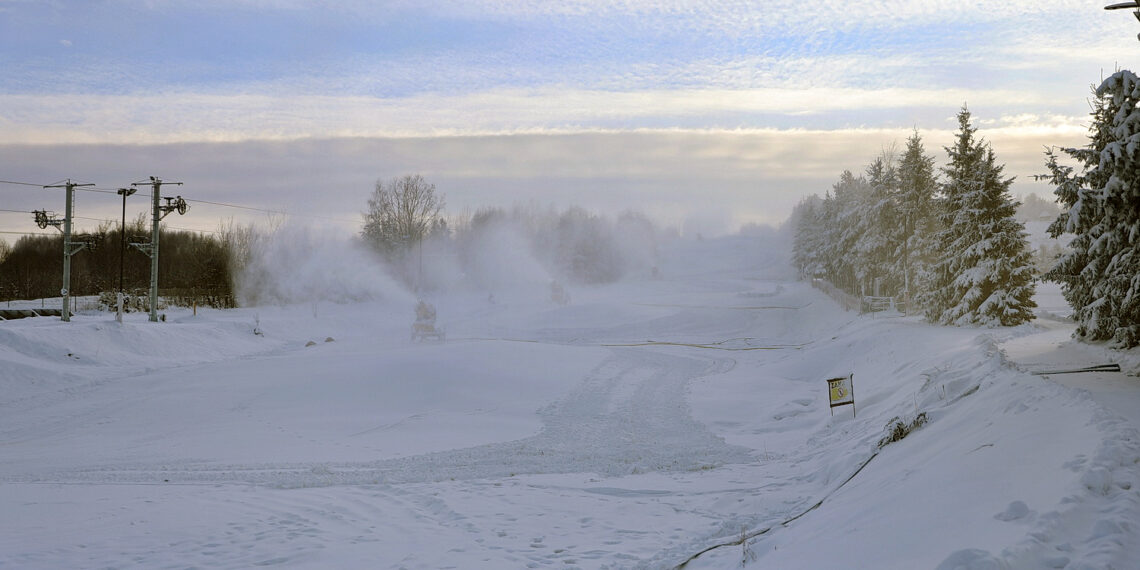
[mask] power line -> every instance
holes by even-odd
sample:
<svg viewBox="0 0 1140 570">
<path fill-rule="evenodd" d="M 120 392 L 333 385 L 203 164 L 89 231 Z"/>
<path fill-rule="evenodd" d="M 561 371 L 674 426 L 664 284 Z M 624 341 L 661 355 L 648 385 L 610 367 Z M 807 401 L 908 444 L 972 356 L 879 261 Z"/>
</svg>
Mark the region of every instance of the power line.
<svg viewBox="0 0 1140 570">
<path fill-rule="evenodd" d="M 48 185 L 42 185 L 42 188 L 66 188 L 69 184 L 73 187 L 93 187 L 97 185 L 92 182 L 75 181 L 69 178 L 52 183 Z"/>
<path fill-rule="evenodd" d="M 286 214 L 285 212 L 277 210 L 272 210 L 247 206 L 224 203 L 197 199 L 186 199 L 187 202 L 191 202 L 208 204 L 227 207 L 272 213 Z"/>
<path fill-rule="evenodd" d="M 291 217 L 299 217 L 332 221 L 347 223 L 357 223 L 357 220 L 350 220 L 339 218 L 306 214 L 298 214 L 292 213 L 282 210 L 274 210 L 241 205 L 232 204 L 196 199 L 186 199 L 187 202 L 191 202 L 209 204 L 219 206 L 256 211 L 272 214 L 278 214 Z"/>
<path fill-rule="evenodd" d="M 265 208 L 199 199 L 183 199 L 187 202 L 205 204 L 216 206 L 294 217 L 354 224 L 360 221 L 343 218 L 305 214 L 292 213 L 282 210 Z M 67 180 L 51 185 L 43 185 L 17 181 L 0 180 L 0 183 L 21 185 L 44 188 L 62 187 L 61 184 Z M 78 191 L 111 194 L 118 194 L 118 190 L 94 187 L 77 187 L 73 190 Z M 144 185 L 150 182 L 142 181 L 134 184 Z M 192 231 L 209 231 L 207 230 L 188 230 Z M 147 194 L 139 193 L 139 197 Z M 95 220 L 99 221 L 114 221 L 112 220 Z"/>
<path fill-rule="evenodd" d="M 4 180 L 0 180 L 0 184 L 20 185 L 41 188 L 63 188 L 62 184 L 67 181 L 66 180 L 55 183 L 51 185 L 45 185 L 25 182 Z M 107 193 L 115 194 L 117 190 L 111 190 L 95 188 L 80 188 L 76 187 L 75 190 L 90 192 Z"/>
<path fill-rule="evenodd" d="M 209 230 L 197 229 L 174 227 L 170 226 L 166 226 L 166 230 L 174 230 L 187 232 L 200 233 L 205 233 L 218 234 L 222 232 L 214 230 Z"/>
<path fill-rule="evenodd" d="M 112 220 L 114 219 L 79 216 L 72 215 L 72 219 L 80 219 L 84 220 L 118 225 L 119 220 Z M 191 232 L 199 232 L 216 234 L 221 233 L 215 230 L 197 229 L 177 227 L 163 225 L 168 230 L 173 230 Z M 0 212 L 27 214 L 34 214 L 33 211 L 16 210 L 4 209 L 0 209 Z M 49 234 L 28 234 L 31 235 L 51 235 Z M 23 233 L 21 232 L 3 232 L 6 233 Z"/>
<path fill-rule="evenodd" d="M 75 219 L 82 219 L 92 221 L 103 222 L 114 223 L 118 221 L 116 220 L 101 218 L 88 217 L 80 216 L 71 216 Z"/>
<path fill-rule="evenodd" d="M 103 193 L 112 194 L 117 194 L 117 190 L 113 190 L 87 187 L 89 188 L 80 188 L 76 187 L 75 190 L 87 192 Z M 44 188 L 50 188 L 53 186 L 44 186 Z"/>
<path fill-rule="evenodd" d="M 43 187 L 43 185 L 23 182 L 14 181 L 0 180 L 0 183 L 4 184 L 17 185 L 31 186 L 38 187 Z"/>
<path fill-rule="evenodd" d="M 117 190 L 112 190 L 92 188 L 84 189 L 82 191 L 101 193 L 113 194 L 117 194 Z"/>
<path fill-rule="evenodd" d="M 307 214 L 300 214 L 290 213 L 286 211 L 242 205 L 199 199 L 193 199 L 185 198 L 185 202 L 205 204 L 224 207 L 275 214 L 293 217 L 299 217 L 317 219 L 347 223 L 356 223 L 358 220 L 349 220 L 345 219 Z M 77 190 L 115 194 L 117 194 L 117 190 L 113 190 L 93 188 L 77 188 Z"/>
<path fill-rule="evenodd" d="M 35 236 L 53 236 L 58 234 L 48 233 L 21 232 L 15 231 L 8 231 L 0 230 L 0 234 L 22 235 Z"/>
<path fill-rule="evenodd" d="M 173 230 L 191 232 L 200 232 L 216 234 L 220 232 L 214 230 L 196 229 L 177 227 L 166 225 L 164 223 L 163 228 L 167 230 Z M 119 220 L 106 219 L 78 216 L 73 216 L 73 219 L 82 219 L 91 221 L 111 223 L 112 224 L 118 225 Z"/>
<path fill-rule="evenodd" d="M 336 218 L 303 214 L 292 214 L 285 211 L 212 201 L 199 199 L 185 199 L 186 202 L 200 203 L 232 208 L 298 217 L 304 217 L 354 223 L 357 221 Z M 88 187 L 84 188 L 76 187 L 75 191 L 94 192 L 98 193 L 115 194 L 119 193 L 117 189 L 94 188 Z M 56 185 L 44 185 L 21 182 L 5 181 L 0 180 L 0 183 L 4 183 L 24 185 L 44 188 L 55 187 L 59 187 Z M 133 184 L 148 184 L 147 180 Z M 146 195 L 140 193 L 139 196 Z"/>
<path fill-rule="evenodd" d="M 109 189 L 93 187 L 75 187 L 74 190 L 78 191 L 111 194 L 117 194 L 117 189 Z M 63 188 L 62 183 L 63 182 L 51 185 L 43 185 L 20 182 L 6 181 L 0 181 L 0 183 L 14 184 L 32 186 L 47 189 Z M 138 194 L 142 196 L 146 194 Z"/>
</svg>

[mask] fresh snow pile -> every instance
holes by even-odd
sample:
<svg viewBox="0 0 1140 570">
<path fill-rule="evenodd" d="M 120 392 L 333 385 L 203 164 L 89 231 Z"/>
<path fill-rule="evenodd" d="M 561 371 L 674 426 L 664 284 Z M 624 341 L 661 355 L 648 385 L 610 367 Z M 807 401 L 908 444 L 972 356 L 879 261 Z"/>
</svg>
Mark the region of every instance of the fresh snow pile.
<svg viewBox="0 0 1140 570">
<path fill-rule="evenodd" d="M 1067 342 L 1063 307 L 1041 301 L 1043 323 L 1005 329 L 931 327 L 916 317 L 851 314 L 791 275 L 777 245 L 747 237 L 674 243 L 662 251 L 661 278 L 572 290 L 572 305 L 551 304 L 545 283 L 504 284 L 494 294 L 457 292 L 432 298 L 448 341 L 412 343 L 412 297 L 397 294 L 352 304 L 323 303 L 191 313 L 171 309 L 164 324 L 131 313 L 120 326 L 107 314 L 77 314 L 71 323 L 37 317 L 0 323 L 0 568 L 96 567 L 511 568 L 1049 568 L 1140 567 L 1140 450 L 1135 415 L 1103 405 L 1103 397 L 1028 372 L 1114 353 Z M 828 408 L 825 378 L 854 374 L 855 407 Z M 1078 387 L 1084 374 L 1063 377 Z"/>
</svg>

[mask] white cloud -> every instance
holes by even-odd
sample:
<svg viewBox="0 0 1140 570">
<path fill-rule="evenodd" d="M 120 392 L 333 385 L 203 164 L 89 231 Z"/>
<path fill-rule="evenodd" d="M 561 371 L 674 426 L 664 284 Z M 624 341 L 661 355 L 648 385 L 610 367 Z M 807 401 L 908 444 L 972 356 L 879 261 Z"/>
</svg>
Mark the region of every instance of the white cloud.
<svg viewBox="0 0 1140 570">
<path fill-rule="evenodd" d="M 0 135 L 0 144 L 85 143 L 152 143 L 353 136 L 424 136 L 637 129 L 699 126 L 709 128 L 764 128 L 776 126 L 771 116 L 805 116 L 833 112 L 858 122 L 861 112 L 938 109 L 941 115 L 950 115 L 965 101 L 983 101 L 989 108 L 1030 109 L 1051 104 L 1050 95 L 1031 91 L 945 89 L 933 90 L 899 88 L 870 89 L 812 87 L 805 89 L 685 89 L 620 92 L 552 89 L 502 89 L 452 96 L 427 94 L 395 99 L 362 97 L 180 94 L 142 95 L 0 95 L 0 118 L 7 126 Z"/>
<path fill-rule="evenodd" d="M 691 127 L 696 117 L 710 117 L 709 127 L 791 126 L 756 121 L 755 114 L 807 116 L 852 110 L 839 124 L 882 124 L 859 113 L 901 107 L 985 104 L 1000 113 L 1072 114 L 1071 100 L 1082 101 L 1100 69 L 1134 53 L 1130 18 L 1113 18 L 1076 0 L 1043 3 L 1022 0 L 974 5 L 876 0 L 831 6 L 784 0 L 762 3 L 730 1 L 569 0 L 565 2 L 479 0 L 306 2 L 299 0 L 116 0 L 117 9 L 188 7 L 221 17 L 256 18 L 259 10 L 320 11 L 323 22 L 386 20 L 401 10 L 440 16 L 418 24 L 425 32 L 444 21 L 458 32 L 488 20 L 528 20 L 505 28 L 509 37 L 502 45 L 478 35 L 469 45 L 430 39 L 404 49 L 361 47 L 309 57 L 319 46 L 299 45 L 266 61 L 236 56 L 202 61 L 189 54 L 174 64 L 126 56 L 54 59 L 63 69 L 35 67 L 41 59 L 18 60 L 3 101 L 16 107 L 0 109 L 18 131 L 0 134 L 6 140 L 53 140 L 91 140 L 105 132 L 114 139 L 189 140 L 196 137 L 241 138 L 354 135 L 398 135 L 582 128 Z M 636 57 L 621 57 L 622 52 L 643 44 L 665 50 L 646 49 Z M 61 95 L 59 89 L 74 93 L 126 93 L 118 97 Z M 266 39 L 295 30 L 260 28 Z M 725 119 L 734 113 L 743 116 L 738 124 Z M 172 104 L 168 112 L 160 109 L 159 100 Z"/>
<path fill-rule="evenodd" d="M 49 182 L 69 175 L 114 186 L 153 174 L 185 181 L 195 198 L 356 219 L 374 179 L 418 171 L 440 185 L 454 210 L 532 200 L 610 210 L 632 207 L 678 223 L 715 202 L 737 222 L 780 222 L 803 194 L 826 191 L 844 168 L 859 172 L 880 149 L 920 129 L 930 154 L 938 156 L 953 137 L 955 111 L 965 102 L 1022 193 L 1036 189 L 1028 177 L 1041 171 L 1044 145 L 1082 145 L 1086 135 L 1088 85 L 1115 66 L 1136 67 L 1135 21 L 1125 14 L 1110 14 L 1082 0 L 954 3 L 875 0 L 839 3 L 648 0 L 446 0 L 425 3 L 417 0 L 111 0 L 107 10 L 153 10 L 156 22 L 188 13 L 238 23 L 266 11 L 289 12 L 282 17 L 259 19 L 256 56 L 204 56 L 172 50 L 173 61 L 124 52 L 85 35 L 81 52 L 2 60 L 14 69 L 0 91 L 0 172 L 13 179 Z M 272 25 L 300 26 L 308 12 L 333 31 L 343 22 L 392 24 L 398 15 L 416 15 L 409 33 L 474 30 L 459 43 L 438 36 L 395 46 L 346 37 L 347 49 L 277 41 L 298 31 Z M 180 224 L 213 230 L 219 213 L 199 204 Z M 81 206 L 117 216 L 119 203 L 97 194 Z M 16 16 L 33 12 L 34 3 L 0 0 Z M 38 200 L 8 208 L 45 208 Z M 271 50 L 288 43 L 284 56 Z"/>
</svg>

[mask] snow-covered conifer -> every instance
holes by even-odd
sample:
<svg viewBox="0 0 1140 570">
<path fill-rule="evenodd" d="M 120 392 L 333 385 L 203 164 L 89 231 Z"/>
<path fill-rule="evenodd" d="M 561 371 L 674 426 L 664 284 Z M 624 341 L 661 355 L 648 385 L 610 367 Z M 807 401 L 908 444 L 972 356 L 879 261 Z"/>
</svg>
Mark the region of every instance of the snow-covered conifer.
<svg viewBox="0 0 1140 570">
<path fill-rule="evenodd" d="M 903 227 L 896 203 L 899 184 L 894 154 L 885 151 L 867 168 L 865 190 L 859 197 L 859 202 L 854 205 L 854 214 L 851 218 L 853 232 L 857 237 L 852 247 L 855 260 L 855 275 L 860 287 L 859 294 L 872 295 L 875 282 L 879 282 L 880 290 L 877 294 L 893 294 L 901 290 L 903 285 L 903 274 L 895 271 L 896 261 L 903 239 Z"/>
<path fill-rule="evenodd" d="M 942 186 L 943 204 L 940 215 L 944 228 L 937 236 L 940 252 L 939 260 L 931 267 L 929 289 L 922 299 L 927 318 L 936 323 L 957 325 L 1012 326 L 1033 319 L 1033 265 L 1023 224 L 1014 217 L 1017 204 L 1008 193 L 1013 178 L 1002 178 L 1003 166 L 997 164 L 992 148 L 975 138 L 976 129 L 970 125 L 970 112 L 964 108 L 958 114 L 960 128 L 955 145 L 946 148 L 950 163 L 943 169 L 946 179 Z"/>
<path fill-rule="evenodd" d="M 926 154 L 920 135 L 916 130 L 908 140 L 898 167 L 898 208 L 903 224 L 901 248 L 896 255 L 898 262 L 895 272 L 903 276 L 904 288 L 908 288 L 912 300 L 921 290 L 919 277 L 934 263 L 936 249 L 933 239 L 938 229 L 938 219 L 936 215 L 937 203 L 935 199 L 937 184 L 934 167 L 934 157 Z"/>
<path fill-rule="evenodd" d="M 833 185 L 831 199 L 825 205 L 824 239 L 826 247 L 823 253 L 827 277 L 833 284 L 848 292 L 857 292 L 859 283 L 859 267 L 855 249 L 859 239 L 858 216 L 858 207 L 867 193 L 867 185 L 864 177 L 858 177 L 849 171 L 844 171 L 837 183 Z"/>
<path fill-rule="evenodd" d="M 1049 229 L 1054 236 L 1064 233 L 1075 234 L 1068 250 L 1046 277 L 1064 283 L 1063 291 L 1073 310 L 1078 324 L 1077 335 L 1092 340 L 1111 340 L 1124 347 L 1140 346 L 1140 255 L 1136 251 L 1140 236 L 1140 112 L 1136 104 L 1140 96 L 1140 81 L 1134 73 L 1125 70 L 1116 73 L 1104 81 L 1096 91 L 1089 146 L 1079 149 L 1062 149 L 1082 164 L 1083 171 L 1075 176 L 1072 168 L 1059 165 L 1053 152 L 1047 157 L 1059 202 L 1067 209 Z"/>
<path fill-rule="evenodd" d="M 812 277 L 824 275 L 824 267 L 821 254 L 825 248 L 823 240 L 823 206 L 824 200 L 814 194 L 803 199 L 793 210 L 791 218 L 794 224 L 795 232 L 793 246 L 793 262 L 799 270 L 801 277 Z"/>
</svg>

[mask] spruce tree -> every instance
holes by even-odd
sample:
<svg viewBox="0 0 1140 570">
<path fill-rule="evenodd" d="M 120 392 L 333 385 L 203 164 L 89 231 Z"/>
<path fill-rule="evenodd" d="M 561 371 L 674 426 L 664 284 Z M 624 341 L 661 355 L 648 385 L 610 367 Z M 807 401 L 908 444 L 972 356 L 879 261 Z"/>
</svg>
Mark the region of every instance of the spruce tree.
<svg viewBox="0 0 1140 570">
<path fill-rule="evenodd" d="M 923 275 L 935 260 L 935 245 L 933 240 L 938 228 L 935 194 L 937 190 L 937 182 L 934 169 L 934 157 L 926 154 L 920 135 L 917 130 L 908 138 L 906 147 L 898 167 L 898 209 L 902 223 L 902 239 L 895 257 L 897 261 L 896 273 L 903 276 L 903 284 L 911 299 L 920 294 L 922 290 L 918 276 Z"/>
<path fill-rule="evenodd" d="M 867 184 L 865 179 L 845 170 L 837 183 L 833 185 L 832 198 L 825 209 L 826 223 L 824 230 L 827 249 L 824 253 L 829 281 L 848 293 L 859 294 L 859 281 L 860 268 L 856 250 L 860 235 L 858 223 L 858 207 L 865 199 L 867 192 Z"/>
<path fill-rule="evenodd" d="M 1013 179 L 1002 177 L 1003 166 L 997 164 L 992 148 L 974 137 L 976 129 L 970 125 L 970 112 L 964 107 L 958 115 L 960 130 L 954 145 L 946 148 L 950 162 L 943 170 L 946 180 L 942 187 L 943 207 L 940 216 L 944 228 L 937 237 L 940 248 L 939 260 L 932 266 L 930 290 L 924 297 L 927 318 L 933 322 L 951 325 L 1013 326 L 1032 320 L 1034 307 L 1032 261 L 1023 224 L 1014 218 L 1017 204 L 1010 196 L 1009 189 Z"/>
<path fill-rule="evenodd" d="M 799 271 L 801 278 L 820 276 L 824 274 L 824 266 L 822 256 L 825 246 L 823 239 L 823 200 L 814 194 L 803 199 L 793 210 L 792 218 L 795 224 L 795 232 L 793 250 L 793 260 Z"/>
<path fill-rule="evenodd" d="M 902 289 L 904 275 L 894 271 L 897 252 L 900 248 L 903 238 L 901 219 L 896 206 L 898 187 L 898 178 L 893 155 L 885 151 L 866 169 L 866 190 L 860 197 L 860 202 L 856 204 L 853 219 L 854 233 L 858 236 L 854 244 L 854 255 L 856 263 L 856 277 L 861 285 L 859 293 L 865 295 L 872 294 L 874 285 L 877 280 L 881 288 L 877 294 L 893 294 Z"/>
<path fill-rule="evenodd" d="M 1120 71 L 1105 80 L 1096 91 L 1089 146 L 1081 149 L 1062 149 L 1083 165 L 1082 173 L 1074 176 L 1073 169 L 1057 164 L 1055 153 L 1049 152 L 1048 161 L 1059 202 L 1067 209 L 1049 229 L 1055 237 L 1065 232 L 1075 234 L 1068 250 L 1046 277 L 1063 283 L 1063 293 L 1074 310 L 1078 336 L 1091 340 L 1111 340 L 1124 348 L 1140 345 L 1140 255 L 1136 251 L 1140 236 L 1140 114 L 1136 104 L 1140 96 L 1140 79 L 1130 71 Z"/>
</svg>

